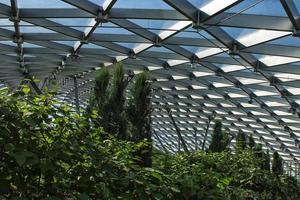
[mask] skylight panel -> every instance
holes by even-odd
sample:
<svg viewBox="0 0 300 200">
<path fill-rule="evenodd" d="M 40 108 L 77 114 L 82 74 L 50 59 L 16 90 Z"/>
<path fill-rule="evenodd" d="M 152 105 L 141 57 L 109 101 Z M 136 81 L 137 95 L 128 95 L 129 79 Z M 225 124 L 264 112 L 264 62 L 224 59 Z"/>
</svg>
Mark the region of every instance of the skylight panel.
<svg viewBox="0 0 300 200">
<path fill-rule="evenodd" d="M 162 69 L 162 67 L 154 66 L 147 66 L 148 70 L 151 71 L 155 70 Z"/>
<path fill-rule="evenodd" d="M 114 8 L 131 8 L 149 9 L 155 9 L 159 8 L 160 9 L 165 9 L 169 10 L 173 8 L 169 6 L 169 5 L 164 2 L 160 0 L 143 1 L 137 0 L 117 0 L 115 4 L 114 3 Z M 105 0 L 107 1 L 109 0 Z"/>
<path fill-rule="evenodd" d="M 248 96 L 236 93 L 228 93 L 228 95 L 232 98 L 244 98 Z"/>
<path fill-rule="evenodd" d="M 261 112 L 256 111 L 252 111 L 250 112 L 254 115 L 261 116 L 266 116 L 268 114 Z"/>
<path fill-rule="evenodd" d="M 214 0 L 210 1 L 207 1 L 207 3 L 201 6 L 200 9 L 202 11 L 209 15 L 212 15 L 229 6 L 237 1 L 238 0 L 225 0 L 227 1 L 221 0 Z"/>
<path fill-rule="evenodd" d="M 175 89 L 178 90 L 187 90 L 187 88 L 186 87 L 176 86 L 175 85 Z"/>
<path fill-rule="evenodd" d="M 249 123 L 249 125 L 253 128 L 261 128 L 261 126 L 256 124 Z"/>
<path fill-rule="evenodd" d="M 300 95 L 300 88 L 292 87 L 285 87 L 285 89 L 286 89 L 291 93 L 294 95 Z"/>
<path fill-rule="evenodd" d="M 147 43 L 144 43 L 140 44 L 136 44 L 133 49 L 134 52 L 137 53 L 138 53 L 154 45 L 152 44 Z"/>
<path fill-rule="evenodd" d="M 14 31 L 14 26 L 13 22 L 12 22 L 8 19 L 0 19 L 0 24 L 1 28 L 2 28 Z"/>
<path fill-rule="evenodd" d="M 41 0 L 19 0 L 18 3 L 20 8 L 75 8 L 75 7 L 71 5 L 60 0 L 53 0 L 49 1 Z"/>
<path fill-rule="evenodd" d="M 267 126 L 271 129 L 280 129 L 282 127 L 278 126 L 267 124 Z"/>
<path fill-rule="evenodd" d="M 194 77 L 201 77 L 205 76 L 214 75 L 214 73 L 212 72 L 208 72 L 196 71 L 191 72 L 196 76 Z"/>
<path fill-rule="evenodd" d="M 226 120 L 231 121 L 237 121 L 236 118 L 231 117 L 227 116 L 226 117 L 225 116 Z"/>
<path fill-rule="evenodd" d="M 195 53 L 198 58 L 202 58 L 217 54 L 223 52 L 223 50 L 218 48 L 199 48 L 197 52 L 195 52 Z M 224 51 L 227 50 L 226 48 Z"/>
<path fill-rule="evenodd" d="M 291 81 L 295 81 L 300 80 L 300 76 L 299 74 L 285 73 L 274 73 L 274 76 L 280 79 L 280 80 L 284 82 Z"/>
<path fill-rule="evenodd" d="M 243 121 L 248 122 L 254 122 L 255 120 L 247 118 L 241 118 Z"/>
<path fill-rule="evenodd" d="M 8 5 L 10 5 L 10 0 L 0 0 L 0 3 Z"/>
<path fill-rule="evenodd" d="M 191 85 L 191 87 L 195 90 L 199 90 L 208 88 L 205 86 L 195 85 Z"/>
<path fill-rule="evenodd" d="M 191 25 L 192 22 L 190 21 L 179 21 L 169 27 L 167 28 L 171 30 L 166 30 L 159 33 L 158 35 L 161 39 L 165 39 L 166 38 L 177 32 L 177 31 L 182 29 L 190 25 Z"/>
<path fill-rule="evenodd" d="M 281 103 L 274 101 L 266 101 L 265 104 L 270 107 L 278 107 L 287 106 L 289 105 Z"/>
<path fill-rule="evenodd" d="M 160 82 L 168 81 L 168 79 L 164 78 L 158 78 L 156 79 L 158 82 L 162 81 Z"/>
<path fill-rule="evenodd" d="M 236 107 L 232 105 L 227 103 L 220 103 L 221 106 L 225 108 L 229 108 Z"/>
<path fill-rule="evenodd" d="M 203 99 L 203 97 L 198 95 L 192 95 L 190 96 L 194 99 Z"/>
<path fill-rule="evenodd" d="M 291 32 L 278 31 L 264 30 L 252 30 L 247 32 L 246 34 L 241 36 L 242 37 L 237 38 L 237 42 L 238 41 L 247 47 L 267 41 L 277 38 L 285 36 L 291 34 Z"/>
<path fill-rule="evenodd" d="M 213 85 L 218 88 L 231 87 L 233 86 L 233 84 L 225 83 L 214 82 Z"/>
<path fill-rule="evenodd" d="M 187 97 L 182 95 L 179 95 L 177 96 L 181 99 L 187 99 Z"/>
<path fill-rule="evenodd" d="M 291 113 L 278 110 L 274 110 L 273 112 L 277 115 L 281 116 L 292 115 Z"/>
<path fill-rule="evenodd" d="M 229 114 L 227 112 L 219 110 L 216 110 L 216 113 L 220 115 L 224 115 Z"/>
<path fill-rule="evenodd" d="M 25 48 L 46 48 L 43 46 L 37 45 L 25 42 L 23 44 L 24 49 Z"/>
<path fill-rule="evenodd" d="M 300 123 L 299 120 L 294 120 L 286 118 L 282 118 L 282 120 L 286 123 Z M 291 116 L 291 113 L 287 113 L 290 114 Z"/>
<path fill-rule="evenodd" d="M 266 91 L 262 90 L 255 90 L 254 93 L 256 96 L 270 96 L 279 95 L 277 93 L 273 92 Z"/>
<path fill-rule="evenodd" d="M 218 95 L 208 94 L 207 96 L 212 99 L 217 99 L 224 98 L 222 96 Z"/>
<path fill-rule="evenodd" d="M 190 62 L 186 60 L 167 60 L 167 63 L 171 66 L 173 66 L 185 63 Z"/>
<path fill-rule="evenodd" d="M 252 78 L 237 77 L 235 78 L 241 82 L 241 83 L 245 85 L 250 84 L 254 84 L 265 83 L 266 81 L 264 80 Z"/>
<path fill-rule="evenodd" d="M 263 62 L 264 64 L 268 66 L 272 66 L 284 64 L 296 62 L 300 61 L 300 58 L 285 57 L 281 56 L 277 56 L 263 55 L 265 56 L 260 56 L 259 61 Z"/>
<path fill-rule="evenodd" d="M 75 42 L 76 41 L 52 41 L 54 42 L 65 45 L 72 47 L 74 46 Z M 100 46 L 99 48 L 101 48 Z M 86 46 L 85 45 L 85 47 L 86 47 Z"/>
<path fill-rule="evenodd" d="M 190 113 L 191 112 L 197 113 L 198 111 L 194 109 L 188 109 Z"/>
<path fill-rule="evenodd" d="M 23 33 L 56 33 L 56 32 L 49 29 L 44 28 L 39 26 L 31 25 L 33 26 L 20 26 L 20 32 Z"/>
<path fill-rule="evenodd" d="M 232 111 L 233 114 L 236 115 L 246 115 L 244 113 L 236 111 Z"/>
<path fill-rule="evenodd" d="M 11 46 L 16 47 L 17 45 L 17 44 L 11 41 L 0 41 L 0 44 L 2 44 Z"/>
<path fill-rule="evenodd" d="M 234 71 L 243 70 L 245 69 L 245 67 L 241 65 L 225 65 L 225 64 L 221 66 L 221 69 L 225 72 L 230 72 Z"/>
<path fill-rule="evenodd" d="M 188 78 L 186 76 L 172 75 L 172 77 L 174 80 L 178 80 Z"/>
</svg>

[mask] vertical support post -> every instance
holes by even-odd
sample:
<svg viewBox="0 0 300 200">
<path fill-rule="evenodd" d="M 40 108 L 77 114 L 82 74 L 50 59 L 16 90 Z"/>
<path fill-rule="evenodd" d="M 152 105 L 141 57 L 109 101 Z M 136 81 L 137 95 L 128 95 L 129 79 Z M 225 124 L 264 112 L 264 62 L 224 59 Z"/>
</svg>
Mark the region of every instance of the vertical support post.
<svg viewBox="0 0 300 200">
<path fill-rule="evenodd" d="M 189 151 L 185 142 L 182 136 L 179 128 L 178 128 L 176 123 L 173 117 L 170 109 L 166 107 L 166 108 L 168 115 L 172 122 L 174 126 L 178 136 L 179 140 L 179 145 L 181 141 L 181 143 L 185 152 L 189 152 Z"/>
<path fill-rule="evenodd" d="M 79 99 L 78 90 L 77 77 L 75 76 L 73 77 L 74 85 L 74 89 L 75 97 L 76 111 L 79 115 L 80 112 Z"/>
<path fill-rule="evenodd" d="M 212 115 L 208 117 L 207 128 L 206 126 L 205 134 L 202 145 L 202 151 L 204 151 L 205 146 L 208 133 L 208 132 L 210 125 L 210 124 L 214 117 L 213 115 Z"/>
</svg>

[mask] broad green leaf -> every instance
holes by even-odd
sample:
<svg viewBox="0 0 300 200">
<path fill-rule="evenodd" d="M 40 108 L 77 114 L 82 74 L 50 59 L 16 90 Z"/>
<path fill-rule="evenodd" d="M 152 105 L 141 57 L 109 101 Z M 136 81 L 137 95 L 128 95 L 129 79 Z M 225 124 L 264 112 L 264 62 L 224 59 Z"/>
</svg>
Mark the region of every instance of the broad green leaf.
<svg viewBox="0 0 300 200">
<path fill-rule="evenodd" d="M 24 86 L 22 89 L 22 91 L 26 94 L 28 94 L 30 92 L 30 88 L 28 86 Z"/>
</svg>

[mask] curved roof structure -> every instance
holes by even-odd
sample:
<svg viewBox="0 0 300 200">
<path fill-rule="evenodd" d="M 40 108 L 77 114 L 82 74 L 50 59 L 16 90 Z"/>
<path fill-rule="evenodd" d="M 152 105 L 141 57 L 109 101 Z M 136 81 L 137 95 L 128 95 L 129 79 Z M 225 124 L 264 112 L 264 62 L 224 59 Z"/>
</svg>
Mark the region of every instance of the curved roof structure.
<svg viewBox="0 0 300 200">
<path fill-rule="evenodd" d="M 253 133 L 255 140 L 271 151 L 278 151 L 285 161 L 300 162 L 300 121 L 299 117 L 300 95 L 300 22 L 299 18 L 300 2 L 295 0 L 137 0 L 0 0 L 0 80 L 4 83 L 16 88 L 25 77 L 34 77 L 41 80 L 40 88 L 52 79 L 56 79 L 61 85 L 61 97 L 74 101 L 74 86 L 72 77 L 77 76 L 79 97 L 84 102 L 93 87 L 93 72 L 103 66 L 109 66 L 121 60 L 129 72 L 138 73 L 147 69 L 153 82 L 153 96 L 152 101 L 154 106 L 153 121 L 154 138 L 158 147 L 173 151 L 177 149 L 177 128 L 186 142 L 187 148 L 192 149 L 199 145 L 207 128 L 213 130 L 207 126 L 210 117 L 221 118 L 225 128 L 233 134 L 241 130 L 246 133 Z M 175 129 L 172 118 L 177 123 Z"/>
</svg>

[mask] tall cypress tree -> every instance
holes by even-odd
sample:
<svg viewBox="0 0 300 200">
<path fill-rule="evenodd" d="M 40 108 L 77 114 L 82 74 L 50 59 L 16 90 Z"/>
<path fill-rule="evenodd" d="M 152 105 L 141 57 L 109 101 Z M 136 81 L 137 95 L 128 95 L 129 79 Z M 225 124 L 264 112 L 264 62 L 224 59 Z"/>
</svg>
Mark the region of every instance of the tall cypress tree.
<svg viewBox="0 0 300 200">
<path fill-rule="evenodd" d="M 239 131 L 236 138 L 236 148 L 237 152 L 239 152 L 245 149 L 246 147 L 246 136 L 244 132 L 240 131 Z"/>
<path fill-rule="evenodd" d="M 254 155 L 258 162 L 258 166 L 262 169 L 264 170 L 268 170 L 269 172 L 270 168 L 270 160 L 269 151 L 267 151 L 267 153 L 264 152 L 262 148 L 262 144 L 257 144 L 253 150 L 254 151 Z"/>
<path fill-rule="evenodd" d="M 255 142 L 253 136 L 253 134 L 250 134 L 248 141 L 248 145 L 250 149 L 253 149 L 255 146 Z"/>
<path fill-rule="evenodd" d="M 125 91 L 127 83 L 124 77 L 123 65 L 121 63 L 117 63 L 114 67 L 115 69 L 112 78 L 107 68 L 103 68 L 96 77 L 95 82 L 94 99 L 91 100 L 89 107 L 90 113 L 92 109 L 98 110 L 98 118 L 94 121 L 96 125 L 103 127 L 104 131 L 105 131 L 118 137 L 124 139 L 127 137 L 126 118 L 124 107 L 125 101 Z"/>
<path fill-rule="evenodd" d="M 212 137 L 212 139 L 211 143 L 209 147 L 209 151 L 214 152 L 219 152 L 224 151 L 227 147 L 227 146 L 224 141 L 224 133 L 222 131 L 222 125 L 221 121 L 216 121 Z M 228 145 L 228 142 L 227 143 Z"/>
<path fill-rule="evenodd" d="M 263 160 L 262 169 L 269 171 L 270 171 L 270 157 L 269 150 L 267 150 L 267 153 L 264 153 Z"/>
<path fill-rule="evenodd" d="M 152 151 L 151 128 L 151 104 L 150 100 L 151 90 L 151 86 L 146 73 L 142 73 L 136 76 L 133 84 L 130 90 L 129 97 L 129 101 L 127 111 L 128 118 L 131 123 L 130 134 L 131 132 L 131 139 L 136 142 L 145 140 L 148 142 L 148 146 L 138 152 L 137 153 L 140 158 L 140 164 L 144 166 L 151 166 L 152 161 L 151 159 Z"/>
<path fill-rule="evenodd" d="M 125 101 L 125 90 L 127 85 L 127 81 L 124 77 L 124 74 L 123 67 L 122 63 L 116 63 L 115 68 L 112 79 L 109 100 L 108 104 L 109 104 L 111 111 L 111 124 L 109 132 L 114 133 L 120 138 L 124 139 L 127 137 L 126 128 L 127 123 L 126 120 L 126 116 L 124 107 Z M 102 114 L 106 115 L 106 112 Z"/>
<path fill-rule="evenodd" d="M 282 159 L 278 153 L 279 152 L 274 152 L 273 155 L 272 165 L 272 169 L 273 173 L 278 175 L 283 173 L 283 166 Z"/>
</svg>

